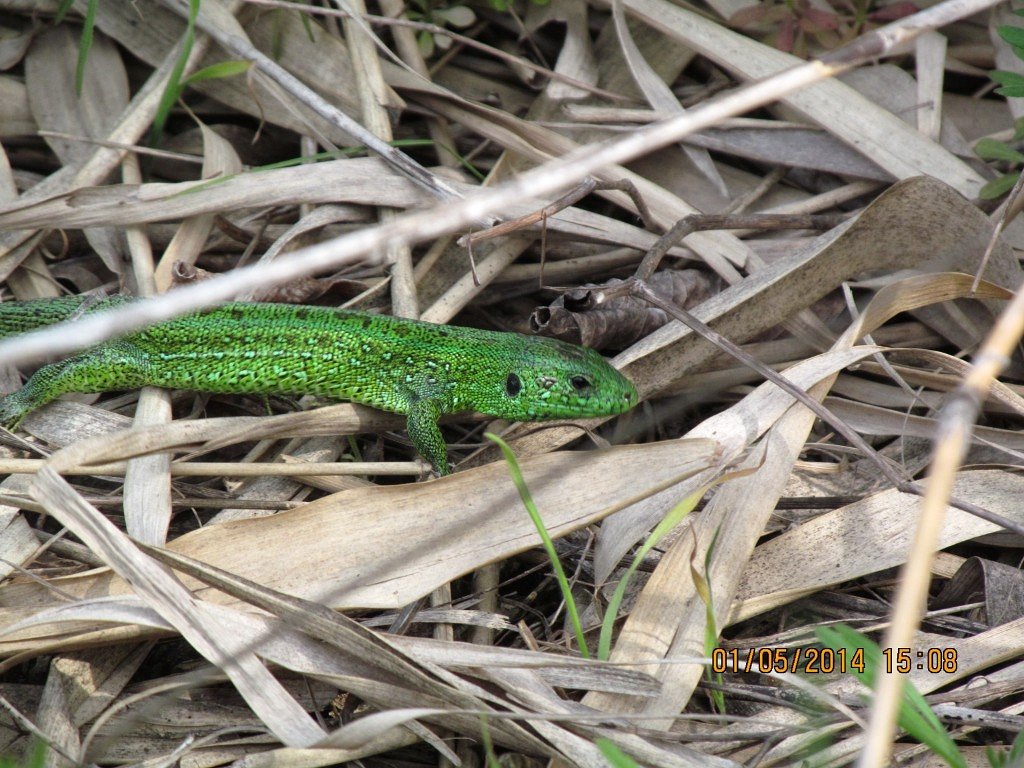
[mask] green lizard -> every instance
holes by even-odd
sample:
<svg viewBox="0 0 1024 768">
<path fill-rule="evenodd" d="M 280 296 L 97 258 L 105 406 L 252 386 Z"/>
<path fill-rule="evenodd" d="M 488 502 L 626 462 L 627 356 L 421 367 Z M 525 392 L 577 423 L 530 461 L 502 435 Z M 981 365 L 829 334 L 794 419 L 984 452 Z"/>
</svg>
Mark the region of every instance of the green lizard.
<svg viewBox="0 0 1024 768">
<path fill-rule="evenodd" d="M 14 429 L 26 414 L 68 392 L 99 392 L 151 385 L 226 394 L 309 394 L 347 400 L 406 415 L 409 436 L 418 451 L 440 475 L 449 474 L 446 446 L 437 423 L 442 414 L 475 411 L 503 419 L 526 420 L 604 416 L 624 412 L 638 402 L 633 385 L 593 350 L 552 339 L 405 320 L 383 315 L 302 305 L 230 303 L 209 311 L 164 322 L 100 345 L 78 355 L 40 368 L 22 389 L 0 400 L 0 423 Z M 111 309 L 133 299 L 116 297 L 89 302 L 79 296 L 0 304 L 0 338 L 70 319 L 79 314 Z"/>
</svg>

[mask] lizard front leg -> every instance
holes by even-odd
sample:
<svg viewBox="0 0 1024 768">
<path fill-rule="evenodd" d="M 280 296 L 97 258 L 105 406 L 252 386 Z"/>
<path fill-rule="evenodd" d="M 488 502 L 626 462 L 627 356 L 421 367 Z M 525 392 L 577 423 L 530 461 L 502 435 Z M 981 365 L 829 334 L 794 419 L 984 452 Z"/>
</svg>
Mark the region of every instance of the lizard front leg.
<svg viewBox="0 0 1024 768">
<path fill-rule="evenodd" d="M 20 390 L 0 399 L 0 423 L 10 429 L 16 428 L 27 414 L 68 392 L 99 392 L 140 387 L 148 383 L 149 369 L 147 354 L 130 342 L 116 341 L 98 347 L 73 357 L 40 368 Z"/>
<path fill-rule="evenodd" d="M 418 453 L 431 464 L 435 473 L 440 476 L 449 475 L 450 471 L 447 456 L 447 448 L 438 424 L 442 411 L 440 401 L 433 398 L 413 398 L 409 406 L 407 422 L 407 429 L 411 440 Z"/>
</svg>

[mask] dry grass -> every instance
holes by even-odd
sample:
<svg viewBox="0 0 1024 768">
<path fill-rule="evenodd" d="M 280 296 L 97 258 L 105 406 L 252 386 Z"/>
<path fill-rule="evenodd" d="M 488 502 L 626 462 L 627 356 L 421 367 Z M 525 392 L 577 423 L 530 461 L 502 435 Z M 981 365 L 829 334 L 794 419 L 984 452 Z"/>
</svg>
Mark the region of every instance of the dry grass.
<svg viewBox="0 0 1024 768">
<path fill-rule="evenodd" d="M 202 0 L 191 49 L 182 56 L 189 4 L 181 0 L 99 0 L 80 94 L 75 88 L 86 1 L 55 26 L 56 0 L 0 0 L 0 270 L 10 299 L 122 291 L 161 299 L 0 345 L 8 392 L 19 385 L 14 369 L 228 297 L 325 303 L 525 332 L 532 321 L 603 349 L 636 384 L 644 404 L 628 415 L 581 424 L 488 425 L 512 444 L 535 502 L 559 550 L 593 652 L 604 619 L 613 630 L 610 659 L 587 658 L 505 463 L 472 417 L 445 422 L 457 473 L 422 483 L 399 417 L 348 404 L 322 406 L 154 390 L 54 404 L 30 416 L 0 452 L 0 755 L 31 756 L 36 737 L 50 744 L 44 765 L 100 764 L 268 766 L 478 764 L 492 756 L 555 765 L 606 766 L 614 749 L 647 766 L 834 765 L 937 758 L 895 726 L 901 699 L 893 676 L 873 702 L 853 674 L 708 674 L 707 656 L 715 644 L 743 666 L 762 649 L 785 649 L 790 662 L 818 645 L 815 629 L 839 622 L 917 653 L 909 676 L 957 743 L 959 765 L 988 765 L 981 745 L 1008 745 L 1024 727 L 1021 476 L 1024 367 L 1018 357 L 1021 226 L 976 199 L 995 172 L 970 150 L 985 135 L 1008 141 L 1020 101 L 981 97 L 990 68 L 1024 69 L 993 27 L 1017 20 L 991 1 L 955 0 L 873 34 L 837 4 L 766 4 L 763 19 L 736 0 L 712 0 L 696 9 L 662 0 L 562 1 L 498 11 L 483 1 L 432 9 L 383 0 L 365 18 L 273 0 Z M 668 250 L 650 284 L 827 407 L 828 423 L 661 309 L 620 298 L 577 312 L 580 293 L 551 290 L 630 276 L 672 223 L 695 213 L 846 214 L 831 230 L 699 230 Z M 460 236 L 537 210 L 586 177 L 632 184 L 650 219 L 640 222 L 636 196 L 601 186 L 575 205 L 465 249 Z M 244 72 L 189 81 L 158 139 L 151 131 L 168 84 L 227 61 L 251 62 Z M 418 41 L 442 39 L 451 14 L 470 22 L 449 48 L 423 60 Z M 649 533 L 709 489 L 707 503 L 651 548 Z M 924 505 L 908 482 L 926 475 L 935 441 L 940 448 Z M 637 552 L 636 571 L 620 606 L 612 596 Z M 833 425 L 855 429 L 869 444 L 855 449 Z M 928 649 L 944 649 L 944 667 L 928 671 Z M 823 59 L 811 65 L 780 47 Z"/>
</svg>

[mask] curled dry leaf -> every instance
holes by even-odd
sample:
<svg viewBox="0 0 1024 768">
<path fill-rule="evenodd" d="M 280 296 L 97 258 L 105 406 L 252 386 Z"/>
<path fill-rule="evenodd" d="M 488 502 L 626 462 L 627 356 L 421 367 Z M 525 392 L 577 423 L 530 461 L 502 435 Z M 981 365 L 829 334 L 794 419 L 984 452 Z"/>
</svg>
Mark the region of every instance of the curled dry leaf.
<svg viewBox="0 0 1024 768">
<path fill-rule="evenodd" d="M 597 349 L 622 349 L 642 339 L 672 319 L 663 311 L 633 296 L 623 296 L 595 305 L 592 299 L 594 287 L 585 286 L 564 293 L 548 306 L 536 309 L 529 320 L 534 333 L 557 338 Z M 666 270 L 656 273 L 649 282 L 653 290 L 684 309 L 689 309 L 701 303 L 721 289 L 722 280 L 702 270 L 687 269 L 683 270 Z M 621 279 L 608 280 L 607 286 L 619 284 Z"/>
</svg>

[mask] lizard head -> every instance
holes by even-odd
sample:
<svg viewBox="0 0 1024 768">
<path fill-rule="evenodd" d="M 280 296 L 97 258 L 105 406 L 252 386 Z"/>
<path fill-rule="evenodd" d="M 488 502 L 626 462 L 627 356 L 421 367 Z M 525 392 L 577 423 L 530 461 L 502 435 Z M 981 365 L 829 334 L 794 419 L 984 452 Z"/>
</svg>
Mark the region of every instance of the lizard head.
<svg viewBox="0 0 1024 768">
<path fill-rule="evenodd" d="M 494 414 L 502 418 L 529 420 L 607 416 L 622 413 L 636 405 L 639 397 L 633 384 L 614 368 L 595 350 L 552 339 L 534 337 L 519 356 L 509 365 L 503 379 L 492 384 L 496 389 L 500 384 L 499 403 L 495 403 Z"/>
</svg>

